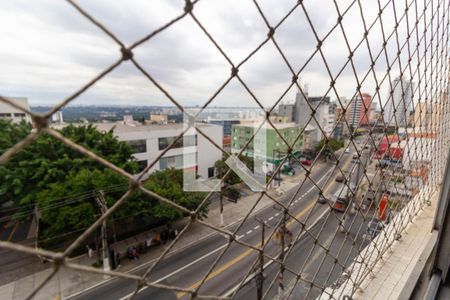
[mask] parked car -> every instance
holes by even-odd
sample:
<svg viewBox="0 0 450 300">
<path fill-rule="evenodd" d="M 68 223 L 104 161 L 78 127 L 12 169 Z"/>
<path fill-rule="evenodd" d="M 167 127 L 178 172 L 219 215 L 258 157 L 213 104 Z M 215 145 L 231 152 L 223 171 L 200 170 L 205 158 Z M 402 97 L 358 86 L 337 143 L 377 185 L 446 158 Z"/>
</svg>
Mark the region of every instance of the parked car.
<svg viewBox="0 0 450 300">
<path fill-rule="evenodd" d="M 307 159 L 299 161 L 304 165 L 309 166 L 311 166 L 312 162 L 312 160 L 308 160 Z"/>
<path fill-rule="evenodd" d="M 381 221 L 377 219 L 374 219 L 370 221 L 367 228 L 367 234 L 373 239 L 379 234 L 384 227 L 384 225 Z"/>
<path fill-rule="evenodd" d="M 292 167 L 288 165 L 284 165 L 281 171 L 281 173 L 287 175 L 291 176 L 295 175 L 295 171 Z"/>
<path fill-rule="evenodd" d="M 349 153 L 350 152 L 350 148 L 346 148 L 344 152 L 345 153 Z"/>
<path fill-rule="evenodd" d="M 356 154 L 355 153 L 352 157 L 352 159 L 358 159 L 358 155 Z"/>
</svg>

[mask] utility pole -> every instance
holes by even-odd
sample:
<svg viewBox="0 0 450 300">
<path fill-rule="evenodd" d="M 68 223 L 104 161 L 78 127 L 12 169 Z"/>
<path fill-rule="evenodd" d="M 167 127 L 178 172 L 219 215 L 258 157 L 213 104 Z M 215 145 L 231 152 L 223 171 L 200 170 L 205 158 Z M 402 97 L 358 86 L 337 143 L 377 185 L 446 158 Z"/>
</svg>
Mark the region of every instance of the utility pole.
<svg viewBox="0 0 450 300">
<path fill-rule="evenodd" d="M 110 271 L 109 254 L 108 244 L 107 239 L 107 227 L 106 218 L 102 223 L 101 231 L 102 241 L 102 248 L 103 270 L 105 271 Z M 107 210 L 106 202 L 105 201 L 103 191 L 99 191 L 98 195 L 96 198 L 97 203 L 99 206 L 102 213 L 103 214 L 105 214 Z"/>
<path fill-rule="evenodd" d="M 221 183 L 220 196 L 219 200 L 220 202 L 220 227 L 224 227 L 224 223 L 223 208 L 223 192 L 222 190 L 224 185 L 223 184 L 224 182 Z"/>
<path fill-rule="evenodd" d="M 255 275 L 256 280 L 257 290 L 257 300 L 261 300 L 263 297 L 264 271 L 264 258 L 263 251 L 260 251 L 259 256 L 259 272 Z M 263 221 L 255 217 L 255 220 L 260 223 L 262 228 L 261 231 L 261 249 L 264 248 L 265 242 L 265 226 L 268 226 L 265 221 Z"/>
<path fill-rule="evenodd" d="M 285 241 L 287 228 L 286 227 L 286 209 L 283 213 L 283 217 L 280 229 L 279 229 L 281 237 L 281 239 L 280 243 L 281 249 L 279 257 L 279 259 L 282 263 L 280 265 L 280 271 L 278 277 L 279 284 L 278 285 L 278 298 L 279 300 L 283 300 L 284 298 L 284 277 L 284 262 L 283 264 L 284 259 L 284 255 Z"/>
</svg>

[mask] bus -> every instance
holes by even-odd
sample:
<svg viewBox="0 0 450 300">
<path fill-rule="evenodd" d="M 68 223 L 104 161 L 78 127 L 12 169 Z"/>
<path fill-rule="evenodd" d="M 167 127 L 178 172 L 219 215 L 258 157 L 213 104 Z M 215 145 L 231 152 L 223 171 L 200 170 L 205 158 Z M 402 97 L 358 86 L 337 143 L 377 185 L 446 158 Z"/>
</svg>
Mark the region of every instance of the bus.
<svg viewBox="0 0 450 300">
<path fill-rule="evenodd" d="M 349 201 L 349 188 L 345 185 L 343 185 L 334 195 L 334 202 L 332 206 L 332 209 L 339 212 L 345 212 L 346 209 Z"/>
</svg>

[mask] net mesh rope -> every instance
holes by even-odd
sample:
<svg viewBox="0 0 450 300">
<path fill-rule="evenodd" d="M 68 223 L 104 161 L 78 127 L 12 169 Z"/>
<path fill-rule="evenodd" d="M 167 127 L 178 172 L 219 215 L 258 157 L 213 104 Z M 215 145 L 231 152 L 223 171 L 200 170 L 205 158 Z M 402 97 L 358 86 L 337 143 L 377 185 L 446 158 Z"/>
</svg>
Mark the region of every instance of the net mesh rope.
<svg viewBox="0 0 450 300">
<path fill-rule="evenodd" d="M 43 134 L 48 134 L 73 149 L 121 175 L 130 181 L 128 191 L 101 215 L 62 252 L 55 252 L 0 240 L 0 248 L 46 257 L 52 265 L 53 270 L 44 281 L 31 291 L 26 299 L 31 299 L 50 282 L 62 267 L 83 272 L 102 274 L 135 282 L 136 287 L 131 299 L 144 287 L 173 291 L 184 297 L 212 299 L 226 299 L 236 297 L 242 287 L 254 284 L 253 280 L 258 274 L 261 260 L 277 268 L 276 275 L 265 280 L 263 297 L 268 298 L 284 282 L 284 297 L 294 297 L 296 289 L 301 285 L 305 299 L 320 295 L 325 298 L 336 299 L 353 295 L 372 272 L 374 266 L 401 236 L 406 227 L 429 201 L 431 193 L 439 187 L 446 161 L 450 135 L 448 90 L 449 78 L 449 42 L 450 2 L 442 0 L 377 1 L 378 12 L 374 18 L 368 18 L 364 1 L 327 1 L 336 10 L 337 20 L 326 33 L 317 32 L 306 1 L 293 1 L 292 7 L 276 24 L 269 21 L 270 11 L 264 11 L 257 0 L 252 1 L 254 9 L 266 26 L 268 36 L 241 61 L 233 61 L 196 13 L 197 1 L 185 1 L 184 9 L 173 19 L 130 45 L 125 45 L 115 34 L 75 1 L 67 0 L 68 4 L 115 42 L 120 52 L 120 58 L 72 94 L 63 99 L 49 111 L 42 115 L 27 110 L 5 97 L 0 96 L 1 101 L 31 116 L 33 121 L 33 131 L 24 139 L 1 155 L 0 164 L 4 164 Z M 267 191 L 261 192 L 247 214 L 232 231 L 199 218 L 201 209 L 215 193 L 210 191 L 196 209 L 192 211 L 144 187 L 143 175 L 160 161 L 170 148 L 183 138 L 189 127 L 185 128 L 138 177 L 131 174 L 67 138 L 48 125 L 52 115 L 78 98 L 122 64 L 131 64 L 175 106 L 186 116 L 193 119 L 210 105 L 232 80 L 237 80 L 257 106 L 266 112 L 266 121 L 286 145 L 288 154 L 292 152 L 294 144 L 306 134 L 305 125 L 293 143 L 289 143 L 269 118 L 289 92 L 295 90 L 308 100 L 308 93 L 298 80 L 313 60 L 319 60 L 325 68 L 329 87 L 318 102 L 305 101 L 311 111 L 307 124 L 314 124 L 324 137 L 325 143 L 309 166 L 304 166 L 298 157 L 285 155 L 266 185 L 272 185 L 277 173 L 288 159 L 295 161 L 303 168 L 305 176 L 299 179 L 292 196 L 277 197 Z M 136 192 L 141 192 L 151 198 L 171 206 L 189 217 L 187 224 L 142 275 L 117 271 L 108 271 L 72 262 L 66 259 L 102 226 L 128 198 Z M 230 73 L 195 115 L 182 105 L 154 76 L 152 68 L 145 68 L 133 54 L 134 50 L 186 18 L 190 18 L 207 38 L 211 47 L 229 63 Z M 393 132 L 399 134 L 403 120 L 410 118 L 406 109 L 411 106 L 416 107 L 415 114 L 431 116 L 425 125 L 421 119 L 413 123 L 405 141 L 404 158 L 412 162 L 425 160 L 424 153 L 432 150 L 433 154 L 428 165 L 430 172 L 428 182 L 415 193 L 403 195 L 404 206 L 369 244 L 360 242 L 367 233 L 367 225 L 377 219 L 379 202 L 373 199 L 369 205 L 374 209 L 364 207 L 362 199 L 367 199 L 370 193 L 382 194 L 388 182 L 392 193 L 401 193 L 403 186 L 394 179 L 405 175 L 401 161 L 369 171 L 362 158 L 384 164 L 374 151 L 380 147 L 380 133 L 387 138 Z M 162 263 L 193 224 L 199 224 L 224 236 L 229 242 L 220 250 L 198 283 L 189 288 L 184 285 L 170 285 L 148 279 Z M 273 100 L 270 108 L 265 107 L 238 71 L 267 44 L 272 44 L 293 77 L 278 98 Z M 321 178 L 315 175 L 322 154 L 327 151 L 329 138 L 315 112 L 327 97 L 336 98 L 341 113 L 337 116 L 333 131 L 341 124 L 350 135 L 343 148 L 356 149 L 357 162 L 351 164 L 344 151 L 334 153 L 327 175 Z M 306 19 L 307 29 L 314 35 L 316 47 L 304 60 L 299 68 L 294 66 L 277 40 L 277 30 L 296 13 L 301 13 Z M 202 288 L 222 264 L 229 250 L 237 245 L 255 254 L 250 266 L 244 265 L 238 284 L 229 294 L 206 294 Z M 352 196 L 343 213 L 335 212 L 332 201 L 327 202 L 328 209 L 318 222 L 314 210 L 322 204 L 313 201 L 305 215 L 297 216 L 292 208 L 308 184 L 327 199 L 330 195 L 327 189 L 340 174 Z M 277 223 L 269 228 L 264 243 L 251 244 L 239 238 L 239 231 L 256 212 L 256 208 L 264 197 L 268 198 L 279 211 Z M 394 112 L 390 120 L 381 117 L 376 124 L 367 126 L 362 143 L 358 144 L 356 136 L 359 125 L 351 122 L 347 116 L 357 98 L 364 99 L 363 90 L 373 95 L 371 100 L 381 107 L 381 115 L 392 104 Z M 338 64 L 328 58 L 334 53 L 327 53 L 323 46 L 331 36 L 341 33 L 347 52 Z M 344 103 L 336 85 L 345 70 L 351 70 L 354 93 L 348 103 Z M 364 34 L 351 43 L 348 36 L 348 12 L 354 9 L 358 10 Z M 313 241 L 312 246 L 304 249 L 307 256 L 300 265 L 292 263 L 296 247 L 302 247 L 301 241 L 307 238 Z M 396 77 L 412 79 L 415 83 L 412 89 L 411 103 L 405 103 L 405 81 Z M 357 65 L 358 54 L 366 51 L 371 65 L 362 71 Z M 226 155 L 232 155 L 198 127 L 196 132 Z M 298 228 L 290 241 L 285 243 L 285 226 Z M 241 150 L 240 155 L 251 145 L 261 125 Z M 325 233 L 325 229 L 330 222 L 337 224 L 331 235 Z M 430 143 L 421 137 L 432 131 L 436 134 Z M 394 103 L 396 89 L 401 91 L 402 101 Z M 274 250 L 273 245 L 281 233 L 282 245 Z M 343 294 L 342 284 L 351 286 L 351 294 Z M 310 260 L 317 263 L 313 272 L 307 271 Z M 373 31 L 379 32 L 379 39 L 375 41 L 370 38 Z M 366 88 L 369 81 L 376 87 L 368 92 Z M 361 101 L 366 116 L 371 110 Z M 337 272 L 342 275 L 336 280 L 330 278 Z M 387 86 L 389 91 L 387 99 L 382 88 Z M 380 64 L 387 68 L 383 71 L 375 70 Z M 79 200 L 67 200 L 59 205 L 69 204 Z M 417 106 L 417 99 L 427 104 Z M 329 249 L 337 243 L 337 251 Z M 319 258 L 315 257 L 318 252 L 325 253 Z M 393 19 L 386 21 L 386 15 Z"/>
</svg>

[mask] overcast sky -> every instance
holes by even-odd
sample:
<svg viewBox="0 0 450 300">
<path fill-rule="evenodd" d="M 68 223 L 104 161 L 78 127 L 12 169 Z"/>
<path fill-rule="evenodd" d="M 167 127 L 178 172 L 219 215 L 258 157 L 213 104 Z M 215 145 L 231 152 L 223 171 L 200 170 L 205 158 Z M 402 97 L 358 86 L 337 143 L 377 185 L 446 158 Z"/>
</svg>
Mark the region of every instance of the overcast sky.
<svg viewBox="0 0 450 300">
<path fill-rule="evenodd" d="M 2 43 L 0 50 L 0 95 L 28 97 L 30 105 L 55 104 L 75 91 L 120 57 L 119 47 L 107 36 L 81 15 L 67 2 L 59 0 L 16 0 L 0 2 L 0 35 Z M 190 17 L 186 17 L 134 50 L 135 57 L 154 78 L 182 105 L 203 105 L 230 75 L 230 65 Z M 268 29 L 251 0 L 202 0 L 193 7 L 195 15 L 235 64 L 239 63 L 265 39 Z M 124 43 L 128 45 L 163 25 L 183 12 L 184 1 L 167 0 L 135 1 L 85 0 L 76 2 L 114 33 Z M 172 105 L 169 100 L 129 62 L 125 62 L 74 101 L 72 105 L 89 104 Z M 240 68 L 239 73 L 258 99 L 266 106 L 274 103 L 289 86 L 292 75 L 271 40 Z M 275 38 L 294 69 L 299 70 L 314 51 L 317 43 L 304 13 L 300 6 L 276 31 Z M 321 40 L 337 22 L 336 8 L 331 0 L 303 2 L 317 33 Z M 307 84 L 310 96 L 322 96 L 327 90 L 331 81 L 321 57 L 318 53 L 301 73 L 302 84 Z M 349 53 L 339 26 L 324 42 L 322 49 L 334 77 L 344 65 Z M 237 80 L 233 80 L 211 104 L 219 106 L 249 106 L 255 103 Z M 363 38 L 364 29 L 358 5 L 354 5 L 343 18 L 343 25 L 350 45 L 353 49 Z M 277 24 L 297 1 L 266 0 L 258 1 L 271 26 Z M 336 82 L 337 92 L 341 96 L 350 98 L 355 92 L 356 82 L 350 63 Z M 364 42 L 355 53 L 354 64 L 360 80 L 367 73 L 370 63 L 367 47 Z M 377 55 L 382 46 L 381 24 L 377 22 L 368 36 L 373 55 Z M 367 27 L 373 22 L 378 12 L 377 1 L 362 1 Z M 392 31 L 395 20 L 391 4 L 383 13 L 382 21 L 387 35 Z M 387 67 L 383 54 L 376 64 L 376 73 L 379 81 L 385 74 Z M 375 94 L 375 82 L 371 74 L 363 85 L 363 92 Z M 388 56 L 393 59 L 397 50 L 395 36 L 388 43 Z M 405 39 L 406 25 L 405 18 L 399 28 L 399 40 L 402 45 Z M 338 0 L 340 12 L 344 12 L 352 1 Z M 398 16 L 404 12 L 404 1 L 395 1 Z M 387 98 L 387 82 L 382 87 L 381 98 Z M 401 53 L 401 62 L 405 65 L 408 54 L 406 50 Z M 291 89 L 284 100 L 293 99 L 296 89 Z M 397 62 L 390 74 L 397 76 L 400 68 Z M 415 15 L 411 13 L 408 18 L 412 25 Z M 329 95 L 333 101 L 337 97 L 332 91 Z M 410 43 L 415 46 L 415 36 Z"/>
</svg>

